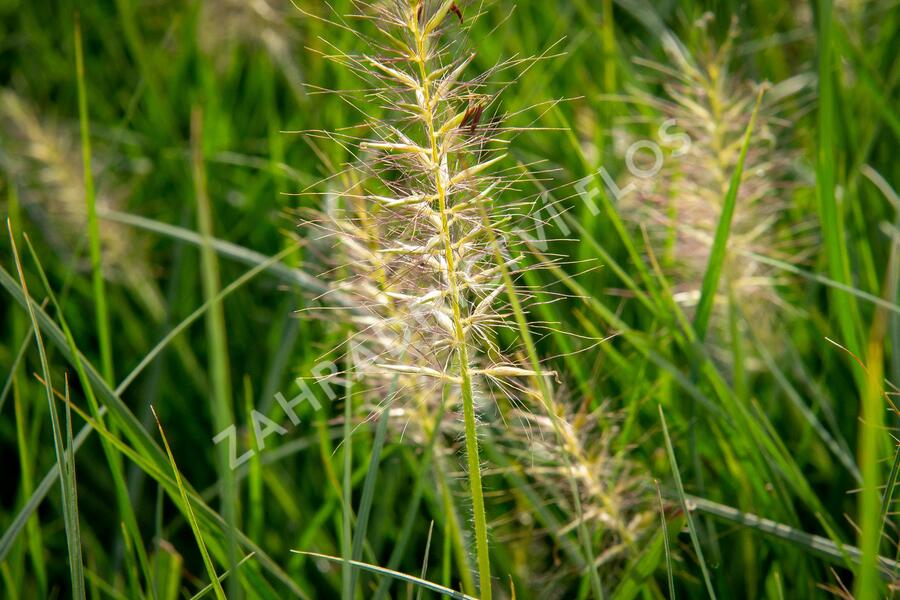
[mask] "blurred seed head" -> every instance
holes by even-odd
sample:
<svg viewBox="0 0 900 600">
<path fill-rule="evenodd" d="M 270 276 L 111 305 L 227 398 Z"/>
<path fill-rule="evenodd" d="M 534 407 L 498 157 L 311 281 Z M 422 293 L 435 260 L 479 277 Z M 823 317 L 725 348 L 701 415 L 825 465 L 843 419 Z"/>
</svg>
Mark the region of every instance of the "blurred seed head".
<svg viewBox="0 0 900 600">
<path fill-rule="evenodd" d="M 41 115 L 24 99 L 10 90 L 1 90 L 0 95 L 0 165 L 16 188 L 23 206 L 33 221 L 40 227 L 43 239 L 66 261 L 70 261 L 81 248 L 83 259 L 75 266 L 81 270 L 88 270 L 90 265 L 87 255 L 87 213 L 80 141 L 77 126 L 63 123 Z M 163 301 L 153 284 L 143 240 L 131 229 L 113 222 L 103 221 L 100 230 L 104 273 L 107 278 L 125 283 L 134 288 L 158 318 L 161 314 Z M 110 171 L 114 156 L 96 142 L 92 145 L 92 165 L 96 187 L 96 203 L 98 210 L 120 210 L 128 194 L 127 187 Z"/>
<path fill-rule="evenodd" d="M 550 417 L 523 410 L 513 410 L 505 417 L 503 430 L 494 430 L 498 445 L 512 461 L 511 466 L 543 501 L 542 509 L 556 516 L 560 525 L 559 529 L 551 530 L 534 523 L 534 514 L 513 508 L 506 520 L 495 527 L 496 535 L 511 544 L 524 540 L 542 540 L 541 545 L 533 544 L 530 551 L 536 554 L 547 552 L 547 546 L 556 548 L 557 557 L 536 558 L 534 565 L 546 564 L 548 569 L 536 568 L 524 575 L 542 590 L 540 597 L 552 597 L 560 579 L 578 576 L 580 559 L 570 556 L 560 565 L 560 556 L 581 551 L 578 547 L 568 548 L 560 538 L 574 531 L 578 524 L 578 510 L 568 492 L 573 479 L 580 494 L 581 516 L 589 531 L 594 532 L 594 555 L 606 582 L 616 582 L 621 568 L 634 548 L 641 547 L 645 538 L 657 521 L 647 479 L 628 461 L 627 450 L 616 447 L 620 418 L 605 404 L 590 412 L 571 410 L 571 402 L 557 402 L 554 409 L 564 430 L 561 444 Z"/>
<path fill-rule="evenodd" d="M 730 37 L 718 48 L 705 37 L 694 55 L 672 36 L 665 43 L 669 61 L 665 64 L 640 61 L 651 73 L 651 82 L 662 80 L 663 96 L 635 92 L 635 100 L 652 108 L 660 122 L 660 138 L 652 140 L 662 149 L 662 165 L 658 174 L 630 176 L 622 187 L 632 184 L 636 190 L 622 199 L 622 209 L 627 218 L 646 230 L 654 253 L 674 284 L 675 299 L 689 310 L 696 306 L 730 179 L 738 163 L 742 141 L 754 107 L 758 85 L 729 72 L 737 30 L 733 27 Z M 787 144 L 790 122 L 781 117 L 787 100 L 802 104 L 807 78 L 799 77 L 777 84 L 767 92 L 751 139 L 734 215 L 714 317 L 721 332 L 730 289 L 743 315 L 761 331 L 770 330 L 778 313 L 791 308 L 777 292 L 784 279 L 779 272 L 752 259 L 751 254 L 760 254 L 791 263 L 803 261 L 817 240 L 810 221 L 788 226 L 784 217 L 792 209 L 791 200 L 799 181 L 794 171 L 796 155 Z M 646 154 L 643 158 L 650 164 L 658 158 Z M 688 138 L 672 140 L 685 134 Z"/>
<path fill-rule="evenodd" d="M 219 69 L 225 69 L 233 57 L 233 52 L 236 47 L 244 49 L 259 47 L 266 53 L 281 72 L 297 96 L 303 96 L 303 74 L 299 63 L 295 57 L 300 50 L 299 38 L 290 17 L 297 14 L 291 2 L 284 2 L 276 0 L 206 0 L 202 3 L 201 22 L 205 24 L 198 28 L 198 39 L 201 49 L 212 58 Z"/>
</svg>

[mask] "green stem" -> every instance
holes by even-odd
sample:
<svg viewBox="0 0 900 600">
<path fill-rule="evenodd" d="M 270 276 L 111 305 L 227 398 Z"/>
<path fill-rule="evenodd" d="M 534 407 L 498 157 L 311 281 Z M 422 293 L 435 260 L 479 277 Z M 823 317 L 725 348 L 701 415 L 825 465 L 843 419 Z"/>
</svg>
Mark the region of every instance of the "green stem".
<svg viewBox="0 0 900 600">
<path fill-rule="evenodd" d="M 440 173 L 441 156 L 434 124 L 434 112 L 431 108 L 431 95 L 426 63 L 427 49 L 427 35 L 419 25 L 416 11 L 411 9 L 410 26 L 416 40 L 416 56 L 420 71 L 425 106 L 430 108 L 425 111 L 428 135 L 431 147 L 431 157 L 435 172 L 435 186 L 438 199 L 441 224 L 441 236 L 443 242 L 452 311 L 455 342 L 459 362 L 464 418 L 465 438 L 470 490 L 472 501 L 481 599 L 491 600 L 490 558 L 487 537 L 487 527 L 482 486 L 473 394 L 468 352 L 461 311 L 459 287 L 453 251 L 453 245 L 447 213 L 447 195 Z"/>
<path fill-rule="evenodd" d="M 77 85 L 85 198 L 92 270 L 93 295 L 94 295 L 102 370 L 105 381 L 111 385 L 114 383 L 114 375 L 108 313 L 101 259 L 101 248 L 96 206 L 96 196 L 91 167 L 91 150 L 89 120 L 83 59 L 81 28 L 77 18 L 74 35 L 75 45 Z"/>
</svg>

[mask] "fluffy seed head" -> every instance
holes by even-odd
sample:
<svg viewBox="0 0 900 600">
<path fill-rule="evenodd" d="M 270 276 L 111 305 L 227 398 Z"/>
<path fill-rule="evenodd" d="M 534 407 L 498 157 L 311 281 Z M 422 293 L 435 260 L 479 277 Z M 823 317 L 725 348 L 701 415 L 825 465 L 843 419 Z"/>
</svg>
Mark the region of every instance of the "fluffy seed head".
<svg viewBox="0 0 900 600">
<path fill-rule="evenodd" d="M 86 239 L 87 215 L 81 151 L 76 128 L 38 114 L 27 101 L 11 90 L 0 91 L 0 165 L 14 184 L 24 207 L 42 231 L 42 237 L 62 256 L 73 257 Z M 126 227 L 112 222 L 105 222 L 100 229 L 105 275 L 132 287 L 155 317 L 161 318 L 164 310 L 161 295 L 153 283 L 142 240 Z M 117 183 L 110 167 L 112 160 L 101 144 L 95 144 L 92 154 L 92 164 L 97 184 L 97 210 L 121 208 L 127 193 L 125 186 Z M 78 268 L 89 269 L 89 263 L 85 260 Z M 140 169 L 142 165 L 131 166 Z"/>
<path fill-rule="evenodd" d="M 399 382 L 399 393 L 389 400 L 391 413 L 404 419 L 404 433 L 422 441 L 436 427 L 453 438 L 463 432 L 457 414 L 467 377 L 471 379 L 482 420 L 479 432 L 521 465 L 541 492 L 546 493 L 565 529 L 550 537 L 571 542 L 579 524 L 609 532 L 604 541 L 631 542 L 644 527 L 641 518 L 628 522 L 636 513 L 632 479 L 623 462 L 608 453 L 610 429 L 601 410 L 570 425 L 566 420 L 573 413 L 534 390 L 536 382 L 553 378 L 525 362 L 503 272 L 516 282 L 524 268 L 541 268 L 510 230 L 524 218 L 531 206 L 515 200 L 517 177 L 502 169 L 513 129 L 504 127 L 492 81 L 505 64 L 471 76 L 475 57 L 464 44 L 473 5 L 449 1 L 394 0 L 375 4 L 358 2 L 359 16 L 377 28 L 379 35 L 358 55 L 336 50 L 331 57 L 350 68 L 370 85 L 364 93 L 381 107 L 378 114 L 366 115 L 364 125 L 337 132 L 311 132 L 309 136 L 338 142 L 352 158 L 341 173 L 330 179 L 325 210 L 309 218 L 309 224 L 322 234 L 309 248 L 327 261 L 336 292 L 349 299 L 356 332 L 351 343 L 356 367 L 375 391 L 371 399 L 385 409 L 384 392 Z M 532 290 L 519 286 L 512 292 L 525 307 L 538 300 Z M 572 479 L 582 510 L 560 487 Z M 447 419 L 434 423 L 440 408 L 446 409 Z M 613 562 L 620 550 L 612 550 L 605 558 Z M 533 542 L 547 548 L 543 534 Z"/>
<path fill-rule="evenodd" d="M 325 136 L 342 144 L 353 157 L 330 192 L 329 209 L 311 220 L 324 233 L 318 247 L 336 247 L 343 262 L 330 271 L 341 278 L 334 287 L 353 299 L 357 328 L 354 349 L 366 356 L 363 365 L 371 377 L 401 379 L 406 388 L 418 390 L 410 395 L 435 407 L 441 400 L 440 387 L 460 384 L 459 347 L 467 347 L 474 383 L 484 390 L 514 390 L 523 386 L 522 381 L 537 374 L 510 362 L 497 336 L 502 329 L 510 328 L 505 289 L 496 254 L 514 275 L 524 264 L 524 256 L 503 226 L 520 215 L 522 205 L 501 201 L 515 181 L 499 170 L 508 140 L 488 84 L 497 68 L 473 77 L 468 74 L 475 55 L 463 49 L 468 6 L 454 2 L 413 2 L 397 0 L 375 4 L 359 3 L 360 17 L 374 24 L 380 35 L 368 43 L 367 51 L 354 55 L 338 52 L 332 58 L 348 66 L 370 85 L 366 95 L 377 100 L 385 114 L 367 115 L 360 134 L 311 132 L 310 136 Z"/>
<path fill-rule="evenodd" d="M 710 44 L 694 56 L 673 37 L 665 45 L 670 59 L 669 64 L 642 63 L 665 78 L 663 98 L 638 92 L 636 100 L 657 110 L 660 125 L 660 139 L 652 140 L 665 150 L 659 173 L 633 175 L 624 183 L 637 190 L 623 198 L 623 211 L 630 220 L 647 228 L 656 257 L 672 277 L 677 301 L 689 309 L 696 305 L 730 179 L 737 166 L 745 130 L 749 124 L 757 94 L 755 84 L 730 74 L 729 66 L 736 29 L 722 47 L 715 48 Z M 803 90 L 807 81 L 801 77 L 783 82 L 768 90 L 751 138 L 731 229 L 715 316 L 721 330 L 729 290 L 746 317 L 766 331 L 777 308 L 788 308 L 775 289 L 783 282 L 778 271 L 751 258 L 756 253 L 788 262 L 802 262 L 816 240 L 809 224 L 801 223 L 788 232 L 782 227 L 792 193 L 798 184 L 792 174 L 796 154 L 785 148 L 787 123 L 779 116 L 783 103 Z"/>
</svg>

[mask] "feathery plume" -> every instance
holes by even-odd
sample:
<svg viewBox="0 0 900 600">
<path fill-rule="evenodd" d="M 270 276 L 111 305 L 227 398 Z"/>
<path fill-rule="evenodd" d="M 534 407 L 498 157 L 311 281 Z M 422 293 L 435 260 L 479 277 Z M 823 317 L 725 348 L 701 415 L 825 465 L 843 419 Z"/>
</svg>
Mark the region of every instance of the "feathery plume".
<svg viewBox="0 0 900 600">
<path fill-rule="evenodd" d="M 333 234 L 346 258 L 340 290 L 356 298 L 361 311 L 354 317 L 360 333 L 354 341 L 370 355 L 363 368 L 369 377 L 399 381 L 407 397 L 439 401 L 449 389 L 449 403 L 461 403 L 472 501 L 481 597 L 491 598 L 490 571 L 476 421 L 476 402 L 491 389 L 515 389 L 519 378 L 542 375 L 506 362 L 497 341 L 498 328 L 505 327 L 504 286 L 490 240 L 499 240 L 501 252 L 513 271 L 523 258 L 512 254 L 502 223 L 510 218 L 510 209 L 499 205 L 499 197 L 510 185 L 510 180 L 497 174 L 506 142 L 498 119 L 484 119 L 494 100 L 483 92 L 494 69 L 470 79 L 465 75 L 475 55 L 462 51 L 464 7 L 455 1 L 394 0 L 380 3 L 356 3 L 362 17 L 373 21 L 381 36 L 369 44 L 372 52 L 359 55 L 338 54 L 336 58 L 376 86 L 370 91 L 390 116 L 368 118 L 365 137 L 331 134 L 342 143 L 352 147 L 356 160 L 344 177 L 352 183 L 335 197 L 340 201 L 318 224 Z M 487 220 L 482 216 L 482 206 L 489 207 Z"/>
<path fill-rule="evenodd" d="M 572 414 L 553 398 L 551 376 L 532 355 L 527 362 L 522 357 L 535 349 L 523 330 L 525 309 L 537 301 L 535 291 L 516 284 L 524 269 L 546 267 L 529 254 L 527 243 L 510 233 L 520 222 L 531 222 L 532 203 L 514 200 L 519 177 L 500 167 L 515 129 L 504 125 L 491 80 L 502 70 L 521 61 L 505 62 L 474 76 L 468 75 L 475 57 L 465 46 L 465 31 L 473 19 L 467 3 L 449 1 L 391 0 L 377 3 L 357 2 L 358 17 L 372 23 L 379 33 L 363 53 L 352 55 L 335 48 L 330 57 L 357 73 L 370 86 L 365 93 L 381 106 L 378 115 L 365 115 L 364 125 L 335 132 L 309 132 L 310 137 L 339 143 L 352 159 L 342 172 L 329 179 L 323 209 L 307 219 L 308 226 L 322 234 L 307 247 L 329 264 L 335 292 L 353 301 L 349 316 L 357 328 L 348 350 L 363 358 L 352 361 L 371 387 L 377 407 L 419 427 L 410 434 L 423 441 L 433 429 L 464 438 L 473 511 L 481 598 L 490 598 L 490 571 L 478 439 L 526 455 L 528 439 L 521 435 L 522 425 L 537 426 L 547 438 L 533 451 L 546 463 L 539 479 L 570 527 L 554 535 L 567 539 L 577 529 L 582 545 L 576 547 L 578 570 L 591 569 L 596 593 L 601 593 L 589 527 L 599 524 L 611 533 L 603 540 L 634 540 L 642 522 L 624 523 L 622 514 L 631 513 L 631 497 L 611 498 L 631 485 L 630 475 L 590 436 L 603 411 L 581 419 L 577 427 L 564 421 Z M 568 479 L 570 498 L 560 498 L 556 486 Z M 399 390 L 385 400 L 385 390 Z M 509 416 L 499 405 L 513 407 Z M 544 418 L 531 414 L 543 408 Z M 604 556 L 613 561 L 616 549 Z M 445 452 L 438 443 L 437 457 Z"/>
<path fill-rule="evenodd" d="M 43 237 L 60 255 L 72 257 L 86 228 L 87 218 L 80 148 L 76 129 L 40 117 L 26 101 L 10 90 L 2 90 L 0 97 L 0 163 L 22 196 L 23 205 L 42 231 Z M 153 281 L 142 242 L 128 227 L 107 221 L 100 229 L 105 274 L 112 280 L 123 282 L 131 287 L 158 320 L 164 315 L 164 301 Z M 111 184 L 111 177 L 102 177 L 96 200 L 99 208 L 109 210 L 120 207 L 128 193 L 124 186 Z M 94 162 L 97 172 L 103 172 L 112 160 L 101 150 L 94 149 Z M 86 260 L 79 268 L 90 268 Z"/>
<path fill-rule="evenodd" d="M 554 415 L 544 415 L 515 408 L 505 415 L 505 428 L 493 430 L 498 448 L 509 461 L 506 469 L 512 471 L 543 500 L 539 515 L 504 498 L 506 505 L 515 507 L 495 529 L 499 538 L 509 542 L 525 544 L 529 555 L 529 571 L 521 574 L 539 590 L 542 598 L 566 597 L 564 590 L 584 576 L 586 558 L 584 551 L 573 544 L 568 536 L 583 526 L 591 533 L 589 560 L 602 569 L 604 582 L 614 585 L 623 568 L 645 542 L 656 521 L 647 479 L 639 474 L 627 458 L 627 449 L 618 448 L 619 420 L 606 403 L 593 410 L 573 410 L 569 404 L 555 400 L 553 406 Z M 579 504 L 566 492 L 573 484 L 579 496 Z M 563 391 L 557 391 L 556 398 L 564 397 Z M 541 567 L 552 564 L 552 570 Z"/>
<path fill-rule="evenodd" d="M 664 127 L 661 144 L 670 146 L 658 173 L 650 176 L 632 176 L 623 184 L 636 190 L 622 198 L 622 211 L 631 221 L 646 226 L 654 252 L 673 278 L 675 299 L 689 309 L 696 305 L 730 179 L 738 163 L 742 139 L 751 117 L 756 95 L 755 85 L 730 73 L 729 64 L 737 31 L 734 25 L 725 44 L 715 49 L 710 42 L 696 57 L 672 36 L 664 44 L 671 63 L 666 65 L 645 61 L 641 63 L 665 77 L 664 98 L 638 92 L 637 100 L 657 110 Z M 811 223 L 801 222 L 788 232 L 782 227 L 796 180 L 790 173 L 796 155 L 786 148 L 782 134 L 787 124 L 777 116 L 782 102 L 803 90 L 806 80 L 800 77 L 777 84 L 767 93 L 752 135 L 729 237 L 729 247 L 714 315 L 720 333 L 728 294 L 732 294 L 739 309 L 764 332 L 776 314 L 773 308 L 791 309 L 776 291 L 783 280 L 775 269 L 751 258 L 755 253 L 794 263 L 802 261 L 812 248 L 815 236 Z"/>
</svg>

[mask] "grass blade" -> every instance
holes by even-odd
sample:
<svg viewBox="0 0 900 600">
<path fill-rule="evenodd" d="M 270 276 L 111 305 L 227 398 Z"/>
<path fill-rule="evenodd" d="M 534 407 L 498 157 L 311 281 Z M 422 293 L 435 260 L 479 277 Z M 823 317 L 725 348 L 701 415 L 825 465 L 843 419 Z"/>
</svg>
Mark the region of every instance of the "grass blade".
<svg viewBox="0 0 900 600">
<path fill-rule="evenodd" d="M 665 510 L 658 481 L 655 481 L 658 500 L 660 508 L 661 529 L 663 537 L 666 564 L 667 580 L 670 600 L 675 600 L 675 592 L 671 554 L 668 537 L 667 525 L 665 517 Z"/>
<path fill-rule="evenodd" d="M 221 301 L 247 283 L 256 276 L 278 262 L 296 248 L 291 247 L 260 263 L 224 288 L 218 296 L 206 302 L 178 324 L 151 349 L 115 390 L 110 392 L 114 397 L 123 394 L 146 367 L 180 334 L 205 314 L 214 301 Z M 50 491 L 59 474 L 58 466 L 54 465 L 46 474 L 26 504 L 16 516 L 0 539 L 0 561 L 4 560 L 18 536 L 24 528 L 30 517 Z M 84 356 L 70 349 L 63 332 L 57 329 L 50 318 L 40 309 L 37 314 L 51 333 L 58 335 L 53 338 L 54 343 L 66 353 L 70 364 L 76 365 L 80 362 L 84 365 L 88 377 L 95 386 L 100 378 L 92 369 Z M 27 307 L 21 290 L 4 270 L 0 267 L 0 285 Z M 76 452 L 83 445 L 93 428 L 88 424 L 75 436 L 74 447 Z M 107 407 L 103 405 L 98 413 L 102 415 L 107 413 Z M 98 387 L 98 393 L 102 395 L 102 387 Z"/>
<path fill-rule="evenodd" d="M 782 523 L 740 511 L 732 507 L 694 496 L 687 496 L 687 501 L 699 511 L 717 518 L 754 529 L 766 535 L 799 545 L 808 551 L 824 558 L 840 567 L 846 567 L 848 556 L 852 564 L 859 564 L 863 554 L 859 548 L 844 544 L 839 547 L 835 542 L 829 539 L 802 531 Z M 900 568 L 900 563 L 880 556 L 878 562 L 879 571 L 884 579 L 891 580 Z"/>
<path fill-rule="evenodd" d="M 19 277 L 22 294 L 26 303 L 40 357 L 46 395 L 49 406 L 56 459 L 58 471 L 64 474 L 60 481 L 63 504 L 63 511 L 73 598 L 85 599 L 84 568 L 82 554 L 74 468 L 74 449 L 71 444 L 67 452 L 64 446 L 58 413 L 54 402 L 49 364 L 40 329 L 33 304 L 29 294 L 23 268 L 16 246 L 11 223 L 7 221 L 12 251 Z"/>
<path fill-rule="evenodd" d="M 673 474 L 680 503 L 685 516 L 691 539 L 702 573 L 705 585 L 710 598 L 715 599 L 716 597 L 700 544 L 698 535 L 693 521 L 684 490 L 674 451 L 662 408 L 662 406 L 659 406 L 659 414 L 666 444 L 666 448 Z"/>
<path fill-rule="evenodd" d="M 818 129 L 816 175 L 816 187 L 819 211 L 830 277 L 837 282 L 848 286 L 852 283 L 848 258 L 843 216 L 839 209 L 836 193 L 836 99 L 834 65 L 832 6 L 832 0 L 818 0 L 818 74 L 819 78 Z M 860 319 L 854 299 L 838 294 L 830 295 L 846 347 L 856 356 L 862 356 L 861 346 Z M 862 389 L 862 380 L 858 379 L 859 388 Z"/>
<path fill-rule="evenodd" d="M 105 434 L 119 449 L 162 483 L 167 483 L 161 476 L 162 469 L 169 470 L 169 464 L 164 452 L 143 427 L 138 419 L 122 400 L 119 393 L 111 389 L 96 370 L 86 359 L 80 351 L 78 355 L 83 362 L 87 375 L 99 398 L 103 402 L 102 413 L 111 415 L 119 427 L 140 454 L 121 444 L 121 440 L 104 429 Z M 44 310 L 33 301 L 4 269 L 0 266 L 0 285 L 21 305 L 34 313 L 41 330 L 70 364 L 76 364 L 77 357 L 68 348 L 64 334 Z M 35 492 L 0 540 L 0 561 L 6 556 L 27 520 L 50 490 L 59 473 L 59 467 L 55 466 L 48 471 Z M 236 535 L 244 548 L 249 551 L 255 551 L 261 565 L 297 596 L 306 597 L 292 579 L 262 550 L 238 530 Z M 207 526 L 225 535 L 226 525 L 221 516 L 210 508 L 198 497 L 192 493 L 191 498 Z M 89 415 L 81 415 L 88 423 L 75 438 L 75 448 L 80 447 L 98 424 L 90 419 Z M 173 497 L 180 497 L 173 481 L 168 490 Z M 261 273 L 268 266 L 263 264 L 250 272 Z M 191 317 L 196 318 L 203 314 L 205 308 Z M 223 293 L 235 291 L 239 284 Z M 273 262 L 279 259 L 273 256 Z"/>
<path fill-rule="evenodd" d="M 883 500 L 879 491 L 882 483 L 882 444 L 885 438 L 884 365 L 884 337 L 887 327 L 886 313 L 879 311 L 874 320 L 866 354 L 865 385 L 862 391 L 860 425 L 858 432 L 859 460 L 863 477 L 862 492 L 858 498 L 858 513 L 860 521 L 859 542 L 862 554 L 854 589 L 856 598 L 871 598 L 880 597 L 884 591 L 878 576 L 878 558 L 883 522 L 881 515 Z M 884 498 L 889 493 L 885 489 Z"/>
<path fill-rule="evenodd" d="M 0 390 L 0 414 L 10 391 L 12 390 L 16 374 L 23 358 L 30 344 L 33 335 L 33 331 L 30 327 L 23 340 L 12 364 L 1 392 Z"/>
<path fill-rule="evenodd" d="M 764 85 L 759 90 L 753 112 L 745 133 L 738 161 L 730 181 L 729 188 L 724 199 L 721 213 L 717 227 L 708 265 L 702 282 L 700 299 L 696 312 L 694 323 L 698 338 L 703 341 L 706 336 L 727 250 L 727 244 L 736 205 L 742 177 L 752 134 L 760 108 L 763 95 L 766 89 Z"/>
<path fill-rule="evenodd" d="M 432 520 L 429 526 L 428 534 L 425 547 L 420 578 L 424 580 L 427 574 L 428 565 L 432 540 L 434 521 Z M 420 587 L 416 595 L 416 600 L 421 600 L 421 596 L 424 589 Z M 515 595 L 513 594 L 513 600 Z"/>
<path fill-rule="evenodd" d="M 206 547 L 200 527 L 190 503 L 179 471 L 164 431 L 154 408 L 150 407 L 157 424 L 175 479 L 193 533 L 203 560 L 204 565 L 211 580 L 216 596 L 219 600 L 225 600 L 225 595 L 211 559 Z"/>
<path fill-rule="evenodd" d="M 119 515 L 125 528 L 125 532 L 136 545 L 139 561 L 145 578 L 149 585 L 151 579 L 148 559 L 133 506 L 128 494 L 124 473 L 119 455 L 115 451 L 105 440 L 100 440 L 114 485 Z M 76 372 L 81 383 L 93 417 L 99 421 L 103 418 L 92 386 L 84 368 L 84 364 L 77 350 L 74 338 L 65 317 L 61 306 L 54 293 L 41 263 L 28 235 L 24 234 L 24 239 L 38 271 L 39 276 L 47 294 L 58 315 L 60 326 L 65 336 L 70 352 L 76 357 L 75 366 Z M 71 442 L 69 447 L 73 453 L 77 450 Z"/>
<path fill-rule="evenodd" d="M 191 600 L 198 600 L 204 597 L 216 589 L 216 583 L 220 584 L 227 577 L 233 573 L 230 569 L 219 576 L 217 582 L 212 582 L 206 586 L 191 598 Z M 243 558 L 237 563 L 236 568 L 240 568 L 245 563 L 253 557 L 256 554 L 252 552 Z"/>
<path fill-rule="evenodd" d="M 879 308 L 886 309 L 900 316 L 900 304 L 879 297 L 849 285 L 841 283 L 827 277 L 801 269 L 789 263 L 770 257 L 746 251 L 743 255 L 758 262 L 798 276 L 841 292 L 869 303 Z"/>
<path fill-rule="evenodd" d="M 101 247 L 96 205 L 96 198 L 91 163 L 90 129 L 83 57 L 80 21 L 76 15 L 74 35 L 80 128 L 85 198 L 91 262 L 93 291 L 97 323 L 97 328 L 101 357 L 102 372 L 108 384 L 113 384 L 114 378 L 109 319 L 101 256 Z"/>
<path fill-rule="evenodd" d="M 361 569 L 374 573 L 388 576 L 411 584 L 427 590 L 432 591 L 457 600 L 479 600 L 474 597 L 417 577 L 381 567 L 357 561 L 351 561 L 352 565 Z M 294 553 L 313 557 L 335 562 L 344 562 L 341 558 L 310 552 L 295 550 L 290 551 Z"/>
<path fill-rule="evenodd" d="M 205 243 L 204 237 L 191 230 L 131 214 L 106 210 L 100 210 L 99 214 L 103 219 L 148 231 L 200 247 Z M 320 294 L 331 291 L 329 287 L 300 269 L 290 267 L 279 262 L 267 264 L 267 270 L 283 281 L 314 293 Z M 216 252 L 228 258 L 247 265 L 256 266 L 270 260 L 266 255 L 233 243 L 212 237 L 207 240 Z M 341 294 L 333 293 L 329 295 L 330 301 L 343 305 Z"/>
<path fill-rule="evenodd" d="M 16 442 L 19 455 L 19 465 L 21 473 L 20 481 L 22 496 L 27 499 L 32 497 L 34 488 L 33 477 L 34 468 L 32 464 L 34 454 L 30 450 L 30 445 L 25 407 L 22 401 L 18 382 L 14 382 L 13 390 L 14 413 L 16 432 Z M 27 528 L 26 542 L 29 555 L 34 569 L 39 591 L 42 596 L 47 596 L 47 586 L 46 559 L 43 552 L 43 537 L 37 515 L 30 513 L 21 523 Z M 9 562 L 4 559 L 0 563 L 5 564 Z"/>
</svg>

